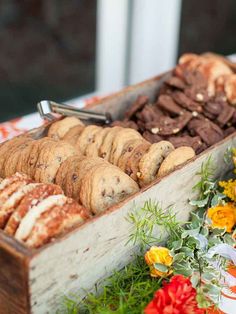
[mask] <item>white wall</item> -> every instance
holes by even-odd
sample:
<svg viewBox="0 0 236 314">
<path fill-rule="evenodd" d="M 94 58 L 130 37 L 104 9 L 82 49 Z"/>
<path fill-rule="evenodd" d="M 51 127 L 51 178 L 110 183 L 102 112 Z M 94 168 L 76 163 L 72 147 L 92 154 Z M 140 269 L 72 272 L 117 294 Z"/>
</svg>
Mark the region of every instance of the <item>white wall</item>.
<svg viewBox="0 0 236 314">
<path fill-rule="evenodd" d="M 181 6 L 181 0 L 133 0 L 133 14 L 131 40 L 131 50 L 129 83 L 132 84 L 141 81 L 171 68 L 175 63 L 177 54 L 179 31 L 179 25 Z"/>
<path fill-rule="evenodd" d="M 175 64 L 178 46 L 179 24 L 181 9 L 181 0 L 97 0 L 97 44 L 96 67 L 96 88 L 98 93 L 103 94 L 118 90 L 125 85 L 133 84 L 158 74 L 169 69 Z"/>
<path fill-rule="evenodd" d="M 112 91 L 120 89 L 124 85 L 125 79 L 125 63 L 127 52 L 126 46 L 127 42 L 127 27 L 129 4 L 128 6 L 129 0 L 97 0 L 97 42 L 96 49 L 97 47 L 96 56 L 96 88 L 99 93 L 108 93 Z"/>
</svg>

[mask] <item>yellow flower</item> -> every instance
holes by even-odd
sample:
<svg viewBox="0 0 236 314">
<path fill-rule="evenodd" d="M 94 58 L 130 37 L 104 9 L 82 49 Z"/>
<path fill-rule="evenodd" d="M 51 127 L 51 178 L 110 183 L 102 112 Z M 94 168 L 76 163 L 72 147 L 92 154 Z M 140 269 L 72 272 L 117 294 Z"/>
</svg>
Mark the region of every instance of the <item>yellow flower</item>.
<svg viewBox="0 0 236 314">
<path fill-rule="evenodd" d="M 225 205 L 218 205 L 214 207 L 208 209 L 207 216 L 210 218 L 212 225 L 213 228 L 226 228 L 226 231 L 230 233 L 232 229 L 236 223 L 236 208 L 233 203 L 228 203 Z"/>
<path fill-rule="evenodd" d="M 232 200 L 236 202 L 236 180 L 233 180 L 231 179 L 227 181 L 221 181 L 219 182 L 219 186 L 223 187 L 224 188 L 223 193 L 224 194 Z"/>
<path fill-rule="evenodd" d="M 163 247 L 152 246 L 149 251 L 146 252 L 145 256 L 145 260 L 147 264 L 150 268 L 150 273 L 152 277 L 164 277 L 169 275 L 172 273 L 172 269 L 168 269 L 166 273 L 155 268 L 154 264 L 161 264 L 167 267 L 168 268 L 172 265 L 173 261 L 173 257 L 171 256 L 170 252 L 167 248 Z"/>
</svg>

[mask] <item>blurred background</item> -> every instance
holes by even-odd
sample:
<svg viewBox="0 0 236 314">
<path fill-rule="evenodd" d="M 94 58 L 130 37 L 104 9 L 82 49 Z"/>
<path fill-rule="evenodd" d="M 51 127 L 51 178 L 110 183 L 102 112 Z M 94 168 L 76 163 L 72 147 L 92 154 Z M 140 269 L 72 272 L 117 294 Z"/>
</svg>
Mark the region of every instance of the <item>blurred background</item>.
<svg viewBox="0 0 236 314">
<path fill-rule="evenodd" d="M 232 54 L 236 52 L 234 37 L 236 29 L 236 9 L 235 0 L 197 0 L 75 0 L 0 0 L 0 122 L 35 111 L 37 101 L 44 99 L 50 99 L 58 101 L 65 101 L 89 94 L 106 94 L 119 89 L 126 85 L 138 82 L 171 68 L 176 62 L 178 56 L 185 52 L 193 52 L 200 53 L 209 50 L 224 54 Z"/>
</svg>

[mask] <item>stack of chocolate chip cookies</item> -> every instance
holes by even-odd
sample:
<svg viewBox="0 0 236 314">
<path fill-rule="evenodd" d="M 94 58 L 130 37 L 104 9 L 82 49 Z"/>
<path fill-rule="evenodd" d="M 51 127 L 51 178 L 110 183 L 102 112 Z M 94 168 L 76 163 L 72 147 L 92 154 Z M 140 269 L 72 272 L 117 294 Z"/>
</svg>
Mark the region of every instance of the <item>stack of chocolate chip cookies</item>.
<svg viewBox="0 0 236 314">
<path fill-rule="evenodd" d="M 156 178 L 167 174 L 172 171 L 176 167 L 184 163 L 196 155 L 191 147 L 182 146 L 177 149 L 168 141 L 161 141 L 158 143 L 152 144 L 142 137 L 139 132 L 131 128 L 126 128 L 118 126 L 108 127 L 104 128 L 100 126 L 92 125 L 82 127 L 74 126 L 70 127 L 70 117 L 55 122 L 49 130 L 48 136 L 66 141 L 72 144 L 76 150 L 77 154 L 85 159 L 84 163 L 101 163 L 103 158 L 103 166 L 104 160 L 109 162 L 106 167 L 111 167 L 111 164 L 117 167 L 121 170 L 137 183 L 141 187 L 150 183 Z M 77 189 L 71 194 L 66 186 L 73 181 L 71 176 L 67 173 L 67 169 L 73 169 L 73 163 L 81 164 L 81 161 L 76 158 L 72 158 L 67 160 L 58 172 L 59 177 L 63 177 L 64 183 L 62 184 L 61 179 L 55 182 L 64 188 L 66 195 L 76 198 Z M 67 133 L 61 132 L 61 128 L 65 129 L 65 119 L 67 123 Z M 76 180 L 80 180 L 78 175 L 73 170 L 73 175 Z M 93 171 L 91 170 L 89 175 L 93 176 Z M 70 179 L 66 179 L 66 172 Z M 54 132 L 50 131 L 53 127 Z M 63 133 L 63 137 L 59 135 Z"/>
</svg>

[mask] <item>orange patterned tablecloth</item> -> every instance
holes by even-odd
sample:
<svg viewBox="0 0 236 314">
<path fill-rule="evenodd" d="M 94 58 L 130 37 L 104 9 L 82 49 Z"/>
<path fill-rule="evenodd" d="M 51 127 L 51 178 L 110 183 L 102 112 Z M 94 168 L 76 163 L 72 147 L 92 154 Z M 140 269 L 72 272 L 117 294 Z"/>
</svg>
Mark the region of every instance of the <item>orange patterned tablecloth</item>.
<svg viewBox="0 0 236 314">
<path fill-rule="evenodd" d="M 40 117 L 40 115 L 36 112 L 31 114 L 20 117 L 6 122 L 0 123 L 0 142 L 2 142 L 13 137 L 31 129 L 36 128 L 42 125 L 43 121 Z M 101 98 L 96 96 L 90 97 L 92 96 L 88 97 L 84 96 L 86 97 L 79 98 L 68 102 L 68 104 L 72 105 L 78 108 L 81 108 L 91 104 Z"/>
</svg>

